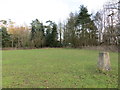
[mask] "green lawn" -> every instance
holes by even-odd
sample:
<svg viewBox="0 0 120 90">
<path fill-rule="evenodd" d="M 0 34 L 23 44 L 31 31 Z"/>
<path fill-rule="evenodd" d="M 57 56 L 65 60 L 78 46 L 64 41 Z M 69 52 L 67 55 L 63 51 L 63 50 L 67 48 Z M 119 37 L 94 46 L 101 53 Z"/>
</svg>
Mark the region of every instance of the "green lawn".
<svg viewBox="0 0 120 90">
<path fill-rule="evenodd" d="M 112 70 L 108 72 L 104 73 L 99 73 L 97 70 L 97 65 L 98 55 L 99 51 L 92 50 L 72 49 L 68 49 L 51 48 L 47 49 L 43 49 L 25 50 L 9 50 L 3 51 L 2 63 L 3 73 L 2 80 L 3 78 L 2 84 L 3 82 L 3 88 L 117 88 L 118 84 L 118 55 L 119 54 L 110 52 L 111 64 Z"/>
</svg>

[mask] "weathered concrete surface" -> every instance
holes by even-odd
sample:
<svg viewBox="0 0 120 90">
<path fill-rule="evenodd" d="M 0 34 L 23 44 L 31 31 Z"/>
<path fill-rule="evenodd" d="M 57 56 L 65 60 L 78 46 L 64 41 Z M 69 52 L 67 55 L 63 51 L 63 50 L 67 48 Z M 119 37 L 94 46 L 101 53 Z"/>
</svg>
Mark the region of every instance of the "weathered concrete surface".
<svg viewBox="0 0 120 90">
<path fill-rule="evenodd" d="M 98 69 L 102 71 L 106 71 L 111 69 L 110 60 L 109 52 L 100 52 L 99 54 L 98 65 Z"/>
</svg>

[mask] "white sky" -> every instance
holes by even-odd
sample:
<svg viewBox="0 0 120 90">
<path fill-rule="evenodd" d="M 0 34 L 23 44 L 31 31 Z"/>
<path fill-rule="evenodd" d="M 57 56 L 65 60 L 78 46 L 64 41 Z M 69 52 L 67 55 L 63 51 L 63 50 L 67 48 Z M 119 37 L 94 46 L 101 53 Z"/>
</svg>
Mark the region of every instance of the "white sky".
<svg viewBox="0 0 120 90">
<path fill-rule="evenodd" d="M 88 9 L 90 13 L 94 11 L 94 10 L 96 11 L 100 9 L 106 1 L 109 1 L 107 0 L 0 0 L 0 20 L 3 19 L 11 19 L 11 20 L 16 22 L 18 24 L 22 24 L 27 23 L 27 24 L 31 23 L 31 21 L 37 18 L 41 21 L 44 22 L 48 20 L 51 20 L 57 22 L 65 20 L 69 15 L 70 12 L 74 12 L 79 10 L 79 6 L 82 4 L 84 4 Z"/>
</svg>

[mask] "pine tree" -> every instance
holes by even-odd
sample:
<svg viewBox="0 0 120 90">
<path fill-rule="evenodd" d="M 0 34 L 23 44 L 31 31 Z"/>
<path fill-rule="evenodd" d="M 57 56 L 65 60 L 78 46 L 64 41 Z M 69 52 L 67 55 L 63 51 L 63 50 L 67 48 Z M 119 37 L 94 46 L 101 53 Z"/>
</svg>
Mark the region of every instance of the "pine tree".
<svg viewBox="0 0 120 90">
<path fill-rule="evenodd" d="M 9 35 L 5 27 L 3 27 L 0 29 L 0 33 L 2 33 L 2 47 L 10 47 L 11 40 L 10 35 L 10 33 Z"/>
<path fill-rule="evenodd" d="M 79 35 L 80 39 L 79 39 L 82 46 L 94 45 L 96 42 L 96 27 L 93 21 L 92 19 L 91 21 L 91 14 L 89 14 L 87 8 L 82 5 L 80 7 L 80 11 L 78 15 L 78 18 L 77 18 L 75 26 L 76 26 L 80 34 Z"/>
<path fill-rule="evenodd" d="M 32 27 L 31 34 L 31 38 L 32 44 L 35 44 L 32 46 L 39 48 L 39 47 L 43 47 L 45 40 L 44 28 L 43 23 L 39 23 L 41 22 L 37 19 L 33 21 L 32 21 L 31 25 Z"/>
</svg>

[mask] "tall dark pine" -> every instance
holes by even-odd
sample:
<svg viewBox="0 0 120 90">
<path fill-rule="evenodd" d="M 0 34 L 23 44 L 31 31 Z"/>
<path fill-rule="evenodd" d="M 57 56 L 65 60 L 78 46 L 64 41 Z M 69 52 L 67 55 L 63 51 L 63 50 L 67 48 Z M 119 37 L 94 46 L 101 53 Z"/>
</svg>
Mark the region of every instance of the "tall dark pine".
<svg viewBox="0 0 120 90">
<path fill-rule="evenodd" d="M 43 23 L 39 23 L 41 22 L 37 19 L 33 21 L 32 20 L 31 27 L 32 25 L 31 36 L 31 40 L 36 48 L 37 46 L 38 48 L 43 46 L 44 42 L 45 35 L 44 32 L 44 27 Z"/>
<path fill-rule="evenodd" d="M 82 46 L 84 46 L 93 45 L 94 43 L 93 38 L 97 37 L 95 36 L 96 32 L 96 28 L 93 21 L 91 19 L 91 14 L 89 14 L 87 8 L 82 5 L 80 7 L 80 11 L 78 15 L 78 17 L 76 21 L 76 27 L 78 27 L 80 34 L 80 41 Z"/>
<path fill-rule="evenodd" d="M 55 47 L 57 46 L 57 26 L 54 22 L 53 24 L 52 33 L 52 38 L 51 36 L 52 40 L 52 46 Z"/>
<path fill-rule="evenodd" d="M 45 22 L 50 24 L 47 26 L 45 27 L 47 27 L 46 34 L 46 46 L 51 47 L 56 47 L 57 45 L 57 25 L 53 22 L 49 20 L 50 21 Z"/>
<path fill-rule="evenodd" d="M 2 47 L 9 47 L 11 42 L 10 33 L 9 35 L 5 27 L 2 27 L 0 30 L 0 35 L 2 35 Z"/>
</svg>

